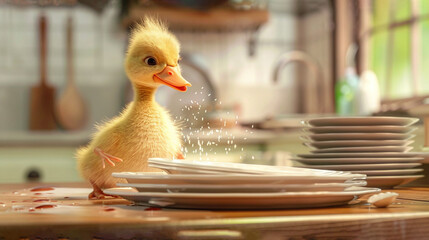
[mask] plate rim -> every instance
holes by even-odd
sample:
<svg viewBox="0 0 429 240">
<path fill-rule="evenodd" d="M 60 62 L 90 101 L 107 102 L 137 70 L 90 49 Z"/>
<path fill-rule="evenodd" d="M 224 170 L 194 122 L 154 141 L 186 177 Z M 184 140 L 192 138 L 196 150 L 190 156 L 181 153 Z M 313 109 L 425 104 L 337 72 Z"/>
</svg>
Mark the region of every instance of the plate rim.
<svg viewBox="0 0 429 240">
<path fill-rule="evenodd" d="M 407 141 L 411 140 L 417 136 L 414 134 L 391 133 L 319 133 L 317 134 L 309 134 L 300 136 L 300 139 L 307 141 L 317 142 L 332 141 L 342 141 L 347 140 L 351 141 L 355 140 L 359 141 L 366 141 L 371 140 L 378 141 L 382 140 L 387 141 L 392 140 Z M 392 139 L 388 137 L 399 137 L 399 135 L 404 136 L 406 137 L 400 139 L 398 138 Z M 313 138 L 315 137 L 322 137 L 322 139 L 324 139 L 328 138 L 328 140 L 319 140 Z M 379 139 L 381 137 L 385 137 L 389 139 Z M 369 137 L 365 135 L 373 135 Z M 351 136 L 352 134 L 351 139 L 350 138 L 350 134 Z M 357 139 L 355 138 L 360 137 Z"/>
<path fill-rule="evenodd" d="M 369 176 L 366 178 L 375 179 L 413 179 L 422 178 L 426 176 L 422 174 L 418 174 L 420 175 L 394 175 L 388 176 L 390 175 L 384 176 Z"/>
<path fill-rule="evenodd" d="M 231 188 L 244 188 L 248 189 L 257 188 L 261 188 L 265 187 L 270 188 L 275 188 L 275 189 L 291 187 L 291 188 L 308 187 L 312 188 L 323 187 L 346 187 L 361 186 L 361 184 L 366 184 L 366 180 L 355 180 L 357 181 L 338 183 L 327 183 L 293 184 L 280 184 L 276 185 L 268 184 L 233 184 L 229 185 L 219 184 L 212 184 L 208 185 L 204 184 L 156 184 L 134 183 L 117 183 L 117 186 L 122 187 L 132 187 L 139 188 L 137 187 L 158 188 L 156 187 L 163 188 L 208 188 L 212 189 Z"/>
<path fill-rule="evenodd" d="M 377 144 L 381 141 L 387 145 L 365 145 L 366 146 L 392 146 L 392 145 L 388 145 L 389 144 L 402 142 L 402 145 L 393 145 L 395 146 L 406 146 L 411 144 L 415 142 L 415 140 L 336 140 L 318 141 L 314 141 L 310 139 L 304 139 L 307 141 L 302 143 L 307 144 L 317 143 L 328 144 L 337 144 L 338 142 L 342 142 L 346 141 L 349 143 L 354 143 L 358 144 L 366 142 L 364 143 L 366 143 L 370 142 L 371 144 L 377 142 Z"/>
<path fill-rule="evenodd" d="M 383 172 L 388 173 L 390 171 L 401 172 L 401 171 L 405 172 L 409 172 L 413 170 L 414 170 L 414 173 L 416 173 L 424 171 L 424 169 L 422 168 L 411 168 L 407 169 L 389 169 L 369 170 L 356 170 L 354 171 L 368 172 L 372 173 L 377 172 Z M 361 173 L 364 174 L 366 173 Z M 384 175 L 387 176 L 389 175 Z M 393 174 L 392 176 L 394 176 Z M 368 178 L 368 175 L 367 176 Z"/>
<path fill-rule="evenodd" d="M 326 167 L 330 168 L 331 167 L 339 169 L 350 169 L 348 170 L 337 170 L 340 171 L 348 171 L 352 172 L 353 170 L 374 170 L 386 169 L 386 167 L 393 170 L 394 169 L 401 169 L 405 167 L 408 167 L 404 169 L 411 169 L 413 168 L 422 166 L 422 163 L 377 163 L 375 164 L 368 163 L 364 164 L 342 164 L 322 165 L 306 165 L 306 167 L 311 167 L 315 168 L 320 167 Z M 368 169 L 368 165 L 369 166 L 371 167 Z"/>
<path fill-rule="evenodd" d="M 329 153 L 353 153 L 354 149 L 358 154 L 359 152 L 363 153 L 367 153 L 386 152 L 391 152 L 393 151 L 385 151 L 382 149 L 395 150 L 393 149 L 397 149 L 400 151 L 395 151 L 392 152 L 404 153 L 410 152 L 413 148 L 412 146 L 359 146 L 355 147 L 351 146 L 353 147 L 342 147 L 332 148 L 316 149 L 312 149 L 310 152 L 314 154 Z M 375 150 L 381 150 L 379 151 L 373 151 Z"/>
<path fill-rule="evenodd" d="M 342 153 L 321 153 L 299 154 L 295 155 L 300 158 L 308 159 L 319 158 L 419 158 L 419 153 L 417 152 L 359 152 L 355 153 L 351 152 L 346 152 Z M 294 158 L 293 156 L 292 159 Z"/>
<path fill-rule="evenodd" d="M 389 163 L 388 161 L 392 161 L 391 163 L 412 163 L 425 160 L 424 159 L 424 158 L 391 158 L 385 158 L 381 157 L 375 158 L 363 157 L 361 158 L 307 158 L 303 159 L 291 158 L 291 160 L 301 162 L 305 164 L 309 164 L 314 166 L 326 164 L 326 165 L 330 165 L 325 163 L 340 162 L 350 162 L 350 164 L 355 163 L 355 164 L 359 164 L 359 162 L 364 163 L 371 164 L 375 162 Z M 320 164 L 314 164 L 314 162 L 320 162 Z M 312 164 L 308 162 L 313 162 Z M 343 164 L 346 165 L 348 164 Z"/>
<path fill-rule="evenodd" d="M 267 198 L 272 197 L 276 198 L 287 197 L 312 197 L 335 196 L 348 196 L 368 194 L 370 193 L 379 192 L 380 190 L 379 188 L 367 187 L 359 187 L 355 186 L 360 190 L 348 191 L 347 190 L 337 192 L 335 191 L 292 192 L 286 192 L 264 193 L 175 193 L 153 192 L 139 192 L 131 191 L 123 193 L 117 191 L 111 190 L 116 188 L 111 188 L 103 190 L 105 193 L 114 195 L 135 196 L 144 196 L 156 198 L 166 198 L 170 197 L 181 198 L 224 198 L 228 197 L 239 198 Z"/>
<path fill-rule="evenodd" d="M 159 168 L 159 166 L 175 167 L 184 168 L 182 167 L 192 168 L 197 170 L 210 171 L 238 171 L 242 170 L 263 173 L 267 173 L 271 174 L 275 173 L 279 174 L 283 174 L 287 173 L 290 174 L 294 172 L 301 174 L 306 174 L 310 173 L 314 176 L 324 176 L 332 174 L 337 175 L 348 175 L 351 173 L 337 171 L 316 169 L 303 169 L 294 167 L 286 166 L 274 166 L 270 165 L 250 164 L 241 163 L 219 162 L 221 164 L 215 164 L 218 162 L 206 161 L 200 161 L 184 160 L 174 159 L 172 160 L 164 158 L 149 158 L 148 163 Z M 257 167 L 267 169 L 267 171 L 258 171 Z M 246 168 L 250 166 L 254 166 L 251 168 Z"/>
<path fill-rule="evenodd" d="M 408 126 L 394 125 L 368 125 L 364 126 L 313 126 L 301 129 L 306 133 L 311 133 L 316 134 L 329 133 L 329 132 L 325 132 L 317 131 L 318 130 L 324 130 L 328 131 L 334 129 L 345 129 L 344 132 L 340 131 L 336 132 L 331 132 L 332 133 L 390 133 L 409 134 L 417 130 L 417 127 Z M 376 130 L 378 131 L 371 131 L 365 132 L 365 130 L 357 130 L 360 129 L 364 129 L 362 128 L 367 128 Z M 400 131 L 390 132 L 392 128 L 395 129 L 402 129 L 407 131 Z M 380 128 L 385 130 L 380 131 L 379 132 Z"/>
<path fill-rule="evenodd" d="M 409 126 L 418 122 L 420 118 L 402 117 L 398 117 L 382 116 L 366 117 L 362 117 L 356 116 L 354 117 L 327 117 L 317 118 L 306 120 L 303 121 L 304 124 L 311 126 L 321 126 L 319 125 L 314 125 L 314 121 L 319 121 L 332 120 L 336 121 L 347 120 L 351 120 L 362 119 L 360 120 L 367 119 L 380 119 L 380 121 L 385 120 L 397 119 L 400 120 L 407 121 L 408 123 L 404 125 L 402 124 L 396 124 L 394 125 L 405 126 Z M 386 125 L 384 124 L 369 124 L 370 127 L 371 126 L 376 125 Z M 358 125 L 359 126 L 368 126 L 369 125 Z M 355 126 L 353 125 L 344 125 L 347 126 Z M 329 125 L 321 125 L 324 126 L 331 126 Z M 338 125 L 338 123 L 335 125 L 334 126 Z"/>
<path fill-rule="evenodd" d="M 332 179 L 338 180 L 345 179 L 361 179 L 366 175 L 360 174 L 354 174 L 347 172 L 343 175 L 328 175 L 324 176 L 306 175 L 275 174 L 269 175 L 261 175 L 239 174 L 226 174 L 214 175 L 192 174 L 174 174 L 156 175 L 158 174 L 151 175 L 144 172 L 113 172 L 112 176 L 117 178 L 136 179 L 171 179 L 175 180 L 180 179 L 192 180 L 189 178 L 196 178 L 206 180 L 215 178 L 217 179 L 226 180 L 226 178 L 236 178 L 232 180 L 245 180 L 250 179 L 255 180 L 255 178 L 274 180 L 280 180 L 279 177 L 283 179 L 289 179 L 293 178 L 306 179 L 312 178 L 313 179 L 325 179 L 323 180 Z"/>
</svg>

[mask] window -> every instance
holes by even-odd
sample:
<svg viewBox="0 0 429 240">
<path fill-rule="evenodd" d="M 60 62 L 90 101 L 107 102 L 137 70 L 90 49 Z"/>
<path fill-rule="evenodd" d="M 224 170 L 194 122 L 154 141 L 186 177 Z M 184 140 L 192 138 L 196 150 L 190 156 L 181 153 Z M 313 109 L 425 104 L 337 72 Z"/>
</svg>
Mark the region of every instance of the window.
<svg viewBox="0 0 429 240">
<path fill-rule="evenodd" d="M 397 99 L 429 94 L 429 44 L 424 44 L 429 42 L 429 1 L 425 0 L 369 0 L 371 18 L 370 25 L 366 32 L 369 36 L 369 42 L 370 46 L 369 55 L 369 68 L 375 72 L 378 78 L 380 84 L 381 94 L 384 99 Z"/>
</svg>

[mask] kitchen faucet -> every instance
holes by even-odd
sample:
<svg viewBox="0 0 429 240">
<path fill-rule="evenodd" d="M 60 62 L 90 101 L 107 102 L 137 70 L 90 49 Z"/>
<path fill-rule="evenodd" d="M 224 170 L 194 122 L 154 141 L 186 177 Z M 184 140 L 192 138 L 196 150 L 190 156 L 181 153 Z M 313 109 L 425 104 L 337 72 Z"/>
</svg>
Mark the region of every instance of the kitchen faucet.
<svg viewBox="0 0 429 240">
<path fill-rule="evenodd" d="M 284 53 L 280 56 L 274 71 L 273 80 L 275 84 L 279 82 L 279 77 L 282 70 L 289 64 L 293 62 L 297 62 L 302 63 L 309 69 L 310 76 L 305 85 L 305 89 L 304 93 L 307 100 L 303 104 L 303 109 L 304 113 L 322 113 L 327 112 L 327 98 L 325 97 L 327 93 L 325 88 L 325 93 L 318 90 L 319 85 L 324 82 L 322 72 L 318 62 L 311 57 L 305 52 L 294 50 L 296 51 L 292 51 Z M 310 92 L 313 91 L 313 94 Z"/>
<path fill-rule="evenodd" d="M 194 55 L 183 53 L 181 55 L 182 59 L 180 62 L 181 65 L 184 66 L 186 65 L 197 72 L 202 76 L 202 81 L 205 82 L 208 89 L 211 94 L 210 96 L 211 102 L 215 102 L 215 100 L 217 97 L 217 93 L 215 88 L 213 85 L 211 77 L 209 75 L 209 70 L 204 68 L 203 64 L 198 63 L 198 59 L 195 59 Z"/>
</svg>

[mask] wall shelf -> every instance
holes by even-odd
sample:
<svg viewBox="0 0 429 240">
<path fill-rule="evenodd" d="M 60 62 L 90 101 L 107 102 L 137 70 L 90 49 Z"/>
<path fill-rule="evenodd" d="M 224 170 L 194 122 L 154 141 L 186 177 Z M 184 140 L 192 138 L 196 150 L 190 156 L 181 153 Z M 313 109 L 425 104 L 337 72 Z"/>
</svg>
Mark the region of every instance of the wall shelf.
<svg viewBox="0 0 429 240">
<path fill-rule="evenodd" d="M 4 131 L 0 132 L 0 147 L 41 147 L 39 146 L 56 147 L 60 146 L 75 147 L 82 146 L 88 143 L 90 139 L 92 132 L 87 130 L 85 131 L 72 132 L 54 131 L 50 132 L 38 131 Z"/>
<path fill-rule="evenodd" d="M 123 26 L 127 28 L 140 21 L 146 15 L 156 16 L 160 19 L 167 22 L 171 30 L 184 30 L 197 31 L 201 30 L 208 31 L 231 31 L 251 29 L 256 29 L 260 26 L 268 21 L 269 17 L 268 11 L 264 9 L 240 10 L 236 10 L 225 7 L 214 8 L 208 11 L 200 11 L 183 8 L 172 8 L 157 6 L 147 6 L 143 7 L 135 6 L 131 6 L 128 10 L 128 15 L 124 16 L 122 20 Z"/>
</svg>

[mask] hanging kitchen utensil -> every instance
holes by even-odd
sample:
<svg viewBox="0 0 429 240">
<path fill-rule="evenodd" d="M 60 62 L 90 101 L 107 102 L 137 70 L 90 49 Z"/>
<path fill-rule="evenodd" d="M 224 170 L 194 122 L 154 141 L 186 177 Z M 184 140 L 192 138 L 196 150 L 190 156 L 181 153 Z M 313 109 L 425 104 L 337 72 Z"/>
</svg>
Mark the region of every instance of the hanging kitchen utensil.
<svg viewBox="0 0 429 240">
<path fill-rule="evenodd" d="M 47 42 L 46 38 L 47 26 L 47 18 L 42 15 L 39 20 L 40 49 L 40 75 L 41 73 L 40 83 L 36 86 L 32 87 L 31 91 L 30 102 L 30 113 L 29 126 L 31 130 L 52 130 L 56 128 L 56 125 L 54 115 L 54 105 L 55 89 L 47 84 L 47 63 L 46 59 L 47 53 Z"/>
<path fill-rule="evenodd" d="M 73 49 L 73 21 L 71 17 L 67 21 L 67 84 L 65 89 L 63 93 L 56 106 L 56 113 L 59 123 L 64 129 L 71 130 L 78 130 L 83 128 L 87 120 L 87 114 L 86 107 L 84 101 L 79 93 L 74 81 Z"/>
</svg>

